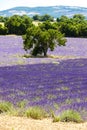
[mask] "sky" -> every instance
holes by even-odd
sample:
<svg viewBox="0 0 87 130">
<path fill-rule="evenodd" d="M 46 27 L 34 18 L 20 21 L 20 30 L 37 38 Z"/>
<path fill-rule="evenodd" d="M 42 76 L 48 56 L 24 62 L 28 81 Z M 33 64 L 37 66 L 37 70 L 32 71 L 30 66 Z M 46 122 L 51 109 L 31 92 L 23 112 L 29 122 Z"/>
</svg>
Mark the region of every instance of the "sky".
<svg viewBox="0 0 87 130">
<path fill-rule="evenodd" d="M 20 6 L 34 7 L 39 6 L 52 6 L 63 5 L 74 6 L 87 7 L 87 0 L 0 0 L 0 10 L 3 10 L 15 7 Z"/>
</svg>

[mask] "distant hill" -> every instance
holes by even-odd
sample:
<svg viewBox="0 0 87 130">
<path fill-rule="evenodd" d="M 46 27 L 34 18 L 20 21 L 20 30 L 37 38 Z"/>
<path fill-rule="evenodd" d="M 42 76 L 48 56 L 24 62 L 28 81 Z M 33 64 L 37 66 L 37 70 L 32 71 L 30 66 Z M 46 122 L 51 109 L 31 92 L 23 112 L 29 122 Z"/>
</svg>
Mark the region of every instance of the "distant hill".
<svg viewBox="0 0 87 130">
<path fill-rule="evenodd" d="M 87 8 L 82 7 L 78 7 L 74 6 L 76 7 L 72 6 L 49 6 L 45 7 L 16 7 L 9 9 L 1 11 L 0 12 L 0 16 L 11 16 L 17 14 L 17 15 L 21 15 L 25 14 L 31 17 L 36 14 L 41 15 L 48 14 L 54 17 L 55 18 L 57 18 L 61 16 L 61 15 L 65 15 L 66 16 L 71 17 L 75 14 L 83 14 L 87 19 Z"/>
</svg>

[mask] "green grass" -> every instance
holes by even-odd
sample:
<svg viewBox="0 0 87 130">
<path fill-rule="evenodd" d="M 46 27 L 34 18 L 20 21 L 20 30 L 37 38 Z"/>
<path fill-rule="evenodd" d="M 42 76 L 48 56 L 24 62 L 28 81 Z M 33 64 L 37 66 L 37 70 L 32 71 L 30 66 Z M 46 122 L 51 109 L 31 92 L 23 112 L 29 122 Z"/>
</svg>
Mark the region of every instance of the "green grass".
<svg viewBox="0 0 87 130">
<path fill-rule="evenodd" d="M 59 122 L 60 121 L 60 117 L 55 115 L 54 111 L 51 111 L 51 116 L 53 120 L 53 122 Z"/>
<path fill-rule="evenodd" d="M 36 106 L 37 107 L 32 107 L 26 110 L 25 115 L 28 117 L 35 119 L 42 119 L 46 117 L 47 117 L 47 115 L 45 111 L 41 108 Z"/>
<path fill-rule="evenodd" d="M 77 111 L 71 110 L 66 110 L 64 111 L 58 116 L 55 115 L 53 111 L 52 114 L 53 122 L 60 122 L 58 121 L 63 122 L 74 122 L 79 123 L 83 122 L 83 121 L 80 115 Z"/>
<path fill-rule="evenodd" d="M 11 110 L 13 107 L 11 103 L 7 102 L 0 102 L 0 113 L 8 112 L 11 111 Z"/>
<path fill-rule="evenodd" d="M 49 56 L 45 56 L 37 54 L 39 55 L 35 56 L 34 56 L 30 54 L 25 54 L 21 57 L 26 58 L 49 58 Z"/>
<path fill-rule="evenodd" d="M 23 57 L 25 58 L 29 58 L 32 57 L 28 54 L 24 54 Z"/>
<path fill-rule="evenodd" d="M 27 103 L 27 101 L 25 100 L 18 102 L 17 105 L 20 109 L 24 109 Z"/>
<path fill-rule="evenodd" d="M 62 113 L 60 116 L 60 121 L 65 122 L 74 122 L 79 123 L 83 121 L 80 115 L 77 111 L 71 110 L 67 110 L 63 112 Z"/>
<path fill-rule="evenodd" d="M 4 113 L 8 115 L 17 116 L 24 116 L 25 109 L 24 108 L 24 104 L 25 106 L 24 102 L 21 102 L 17 105 L 20 105 L 18 107 L 14 107 L 11 103 L 7 102 L 0 102 L 0 114 L 3 114 Z"/>
<path fill-rule="evenodd" d="M 14 107 L 11 103 L 7 102 L 0 102 L 0 114 L 4 113 L 14 116 L 24 116 L 30 118 L 37 119 L 41 119 L 45 118 L 50 117 L 53 119 L 53 122 L 60 122 L 58 121 L 65 122 L 74 122 L 79 123 L 83 122 L 83 121 L 80 114 L 76 111 L 72 110 L 67 110 L 63 111 L 60 115 L 56 116 L 54 112 L 55 111 L 50 110 L 50 112 L 48 113 L 42 108 L 38 106 L 31 107 L 27 109 L 26 110 L 26 106 L 25 108 L 27 102 L 26 101 L 22 101 L 18 103 L 16 107 Z"/>
</svg>

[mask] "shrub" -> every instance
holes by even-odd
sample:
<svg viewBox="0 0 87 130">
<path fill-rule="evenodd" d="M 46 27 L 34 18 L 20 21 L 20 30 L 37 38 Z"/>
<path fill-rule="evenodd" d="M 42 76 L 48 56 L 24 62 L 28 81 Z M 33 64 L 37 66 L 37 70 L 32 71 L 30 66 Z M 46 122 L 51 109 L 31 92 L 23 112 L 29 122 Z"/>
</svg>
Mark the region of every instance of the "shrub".
<svg viewBox="0 0 87 130">
<path fill-rule="evenodd" d="M 38 107 L 33 107 L 29 108 L 27 111 L 26 109 L 25 115 L 28 117 L 30 117 L 34 119 L 41 119 L 46 117 L 47 116 L 46 113 L 42 108 Z"/>
<path fill-rule="evenodd" d="M 59 122 L 60 120 L 59 116 L 54 116 L 53 121 L 54 122 Z"/>
<path fill-rule="evenodd" d="M 11 111 L 12 107 L 12 104 L 8 102 L 0 102 L 0 113 L 7 112 Z"/>
<path fill-rule="evenodd" d="M 24 116 L 25 115 L 26 103 L 28 103 L 24 100 L 19 102 L 18 101 L 17 106 L 14 110 L 12 114 L 14 114 L 16 116 Z"/>
<path fill-rule="evenodd" d="M 60 121 L 67 122 L 71 122 L 69 121 L 73 122 L 77 122 L 78 123 L 82 122 L 82 119 L 79 113 L 73 110 L 67 110 L 63 112 L 60 116 Z"/>
<path fill-rule="evenodd" d="M 19 111 L 20 113 L 19 109 L 17 109 L 14 107 L 13 106 L 10 102 L 0 102 L 0 113 L 4 113 L 14 116 L 19 116 L 20 115 Z M 21 109 L 20 108 L 20 110 L 21 110 Z M 22 113 L 21 112 L 21 114 L 22 114 Z"/>
<path fill-rule="evenodd" d="M 18 102 L 17 104 L 18 108 L 24 109 L 26 106 L 26 104 L 27 102 L 23 100 L 23 101 Z"/>
<path fill-rule="evenodd" d="M 56 116 L 54 113 L 54 111 L 51 111 L 51 117 L 53 118 L 53 122 L 59 122 L 60 120 L 59 116 Z"/>
</svg>

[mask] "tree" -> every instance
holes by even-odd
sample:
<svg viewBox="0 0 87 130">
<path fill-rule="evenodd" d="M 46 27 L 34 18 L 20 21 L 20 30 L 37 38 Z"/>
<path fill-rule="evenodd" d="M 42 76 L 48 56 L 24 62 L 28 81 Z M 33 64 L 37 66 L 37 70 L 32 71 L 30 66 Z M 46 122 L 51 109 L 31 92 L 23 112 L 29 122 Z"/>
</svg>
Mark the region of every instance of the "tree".
<svg viewBox="0 0 87 130">
<path fill-rule="evenodd" d="M 7 28 L 2 25 L 0 25 L 0 35 L 6 35 L 7 33 Z"/>
<path fill-rule="evenodd" d="M 25 29 L 27 29 L 27 28 L 32 26 L 32 20 L 29 16 L 25 15 L 23 15 L 22 17 L 21 15 L 22 23 L 25 24 Z"/>
<path fill-rule="evenodd" d="M 5 23 L 5 25 L 8 29 L 8 34 L 13 34 L 22 35 L 26 33 L 26 29 L 31 26 L 32 26 L 32 21 L 29 17 L 25 15 L 21 16 L 17 15 L 14 15 L 10 17 Z"/>
<path fill-rule="evenodd" d="M 70 19 L 66 16 L 63 15 L 59 18 L 57 18 L 57 22 L 64 22 L 69 20 Z"/>
<path fill-rule="evenodd" d="M 78 22 L 80 22 L 85 20 L 85 16 L 81 14 L 76 14 L 73 16 L 73 20 L 74 19 Z"/>
<path fill-rule="evenodd" d="M 37 56 L 39 54 L 46 56 L 47 56 L 47 52 L 50 47 L 50 49 L 52 52 L 58 44 L 60 47 L 61 45 L 65 46 L 66 39 L 63 37 L 65 36 L 56 30 L 54 29 L 43 30 L 45 31 L 41 30 L 41 28 L 39 26 L 37 27 L 34 26 L 32 27 L 27 30 L 26 37 L 24 41 L 24 48 L 27 52 L 27 50 L 32 48 L 31 53 L 32 55 Z"/>
<path fill-rule="evenodd" d="M 42 30 L 54 29 L 53 23 L 52 23 L 48 20 L 46 21 L 45 21 L 41 23 L 39 23 L 39 26 L 41 29 Z"/>
<path fill-rule="evenodd" d="M 87 21 L 85 21 L 83 22 L 78 24 L 78 27 L 79 37 L 87 37 Z"/>
<path fill-rule="evenodd" d="M 8 29 L 8 33 L 11 34 L 19 34 L 20 32 L 19 33 L 19 28 L 21 20 L 20 16 L 16 15 L 12 16 L 11 16 L 5 24 L 5 25 Z"/>
<path fill-rule="evenodd" d="M 4 22 L 4 17 L 2 16 L 0 16 L 0 22 Z"/>
<path fill-rule="evenodd" d="M 40 21 L 45 21 L 49 20 L 50 21 L 54 21 L 54 18 L 51 16 L 47 14 L 46 14 L 42 16 L 41 15 Z"/>
<path fill-rule="evenodd" d="M 35 21 L 37 21 L 35 20 L 40 21 L 40 17 L 42 17 L 37 14 L 33 16 L 33 20 Z"/>
</svg>

